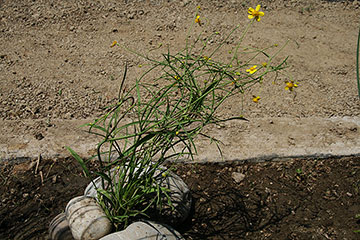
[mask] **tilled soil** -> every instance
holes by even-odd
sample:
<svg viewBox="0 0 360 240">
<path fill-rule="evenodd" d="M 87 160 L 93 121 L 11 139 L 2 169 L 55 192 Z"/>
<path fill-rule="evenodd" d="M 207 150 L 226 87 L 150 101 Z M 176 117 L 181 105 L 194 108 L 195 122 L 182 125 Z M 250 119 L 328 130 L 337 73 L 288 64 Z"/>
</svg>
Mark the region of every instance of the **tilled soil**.
<svg viewBox="0 0 360 240">
<path fill-rule="evenodd" d="M 360 213 L 360 157 L 347 157 L 328 159 L 295 159 L 285 162 L 243 163 L 179 164 L 175 165 L 175 172 L 182 177 L 191 190 L 194 202 L 191 215 L 182 226 L 173 226 L 187 239 L 315 239 L 358 239 L 360 233 L 353 232 L 360 229 L 360 221 L 355 216 Z M 81 168 L 71 159 L 58 159 L 56 160 L 41 160 L 38 165 L 36 161 L 13 165 L 1 165 L 0 200 L 0 239 L 48 239 L 48 223 L 58 214 L 64 210 L 67 203 L 71 198 L 81 195 L 89 181 L 82 176 Z"/>
</svg>

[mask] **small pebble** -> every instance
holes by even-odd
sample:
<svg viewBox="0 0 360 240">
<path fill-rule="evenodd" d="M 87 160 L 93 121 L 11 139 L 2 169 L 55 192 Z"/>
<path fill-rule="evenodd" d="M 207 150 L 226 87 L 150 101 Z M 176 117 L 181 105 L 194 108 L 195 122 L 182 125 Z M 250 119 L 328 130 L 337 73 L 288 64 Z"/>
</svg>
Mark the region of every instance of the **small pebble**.
<svg viewBox="0 0 360 240">
<path fill-rule="evenodd" d="M 233 180 L 237 183 L 239 183 L 244 180 L 245 176 L 246 175 L 241 173 L 235 172 L 233 172 L 232 175 Z"/>
</svg>

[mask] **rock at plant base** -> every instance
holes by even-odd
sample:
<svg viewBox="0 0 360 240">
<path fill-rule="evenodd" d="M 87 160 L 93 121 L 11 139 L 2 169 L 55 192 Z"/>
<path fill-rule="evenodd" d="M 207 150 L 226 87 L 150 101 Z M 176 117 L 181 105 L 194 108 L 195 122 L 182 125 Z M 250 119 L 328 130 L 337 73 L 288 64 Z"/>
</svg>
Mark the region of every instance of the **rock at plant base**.
<svg viewBox="0 0 360 240">
<path fill-rule="evenodd" d="M 84 196 L 87 196 L 92 197 L 97 199 L 97 189 L 102 189 L 102 181 L 101 177 L 97 177 L 86 187 L 84 192 Z M 118 181 L 118 177 L 119 169 L 115 167 L 110 170 L 110 174 L 111 178 L 116 180 L 116 182 Z M 105 188 L 106 188 L 108 184 L 105 180 L 104 182 Z"/>
<path fill-rule="evenodd" d="M 66 207 L 65 212 L 73 238 L 76 240 L 96 240 L 110 233 L 112 229 L 112 225 L 105 213 L 95 199 L 91 197 L 82 196 L 71 199 Z"/>
<path fill-rule="evenodd" d="M 189 216 L 192 204 L 192 199 L 190 191 L 188 187 L 184 181 L 180 177 L 163 166 L 162 166 L 157 170 L 155 172 L 154 177 L 157 183 L 162 187 L 169 189 L 170 191 L 167 193 L 172 203 L 172 207 L 164 205 L 164 208 L 158 210 L 160 213 L 160 217 L 172 224 L 178 224 L 182 222 Z M 97 192 L 96 188 L 102 188 L 102 182 L 100 177 L 98 177 L 91 183 L 86 187 L 84 194 L 86 196 L 97 197 Z M 113 168 L 110 172 L 111 178 L 112 178 L 118 181 L 119 168 Z M 169 200 L 163 195 L 163 201 L 166 202 Z M 93 182 L 96 184 L 94 186 Z"/>
<path fill-rule="evenodd" d="M 62 213 L 58 215 L 50 222 L 49 231 L 49 238 L 52 240 L 73 240 L 73 238 L 65 213 Z"/>
<path fill-rule="evenodd" d="M 162 209 L 158 209 L 160 212 L 160 214 L 164 219 L 172 224 L 178 224 L 184 221 L 189 216 L 191 209 L 192 203 L 192 199 L 190 191 L 186 183 L 179 176 L 174 173 L 170 171 L 163 170 L 163 172 L 157 173 L 157 176 L 155 178 L 157 183 L 162 187 L 170 190 L 167 193 L 172 203 L 172 207 L 165 205 Z M 167 201 L 167 197 L 163 195 L 163 201 Z"/>
<path fill-rule="evenodd" d="M 177 231 L 170 227 L 166 225 L 157 223 L 150 221 L 139 221 L 141 222 L 136 222 L 129 225 L 125 230 L 113 233 L 103 237 L 99 240 L 185 240 Z"/>
</svg>

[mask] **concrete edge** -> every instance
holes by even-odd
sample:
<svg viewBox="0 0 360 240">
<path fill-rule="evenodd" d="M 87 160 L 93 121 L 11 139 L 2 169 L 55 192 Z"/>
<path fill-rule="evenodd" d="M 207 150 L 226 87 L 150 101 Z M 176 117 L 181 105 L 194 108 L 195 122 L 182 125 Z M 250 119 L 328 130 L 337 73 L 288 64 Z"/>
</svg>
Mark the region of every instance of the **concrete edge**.
<svg viewBox="0 0 360 240">
<path fill-rule="evenodd" d="M 197 164 L 223 165 L 234 164 L 258 163 L 271 162 L 284 162 L 294 160 L 311 160 L 338 159 L 348 157 L 360 157 L 360 153 L 352 154 L 332 154 L 314 153 L 316 154 L 302 155 L 294 155 L 282 156 L 277 154 L 265 155 L 256 157 L 240 159 L 236 158 L 237 159 L 229 159 L 225 160 L 221 159 L 213 160 L 193 160 L 185 159 L 173 160 L 169 160 L 165 161 L 165 163 Z M 33 161 L 39 158 L 46 159 L 51 159 L 72 158 L 72 156 L 62 156 L 58 154 L 53 156 L 47 156 L 43 157 L 40 155 L 37 157 L 17 157 L 6 159 L 0 159 L 0 165 L 7 164 L 12 164 L 10 165 L 22 163 L 28 161 Z"/>
<path fill-rule="evenodd" d="M 204 160 L 194 161 L 182 160 L 178 160 L 177 163 L 190 164 L 214 164 L 221 165 L 234 164 L 245 163 L 243 164 L 249 163 L 253 163 L 276 162 L 284 162 L 294 160 L 311 160 L 338 159 L 348 157 L 359 157 L 360 159 L 360 153 L 352 154 L 346 154 L 342 155 L 338 154 L 328 154 L 318 153 L 320 154 L 298 155 L 294 155 L 282 156 L 277 154 L 265 155 L 257 157 L 248 158 L 240 159 L 215 160 L 215 161 Z M 170 163 L 173 161 L 167 161 Z"/>
</svg>

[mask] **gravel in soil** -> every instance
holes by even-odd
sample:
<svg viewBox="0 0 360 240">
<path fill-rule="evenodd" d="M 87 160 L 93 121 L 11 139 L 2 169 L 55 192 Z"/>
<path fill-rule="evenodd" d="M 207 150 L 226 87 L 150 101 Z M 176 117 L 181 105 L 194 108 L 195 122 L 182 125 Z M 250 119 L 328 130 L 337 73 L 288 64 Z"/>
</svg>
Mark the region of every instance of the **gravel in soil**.
<svg viewBox="0 0 360 240">
<path fill-rule="evenodd" d="M 184 224 L 175 227 L 187 239 L 357 239 L 360 235 L 353 230 L 360 229 L 360 222 L 355 217 L 360 211 L 360 157 L 347 157 L 316 160 L 293 160 L 285 162 L 243 163 L 179 164 L 175 165 L 175 172 L 181 176 L 191 189 L 194 200 L 193 212 Z M 15 164 L 1 164 L 0 169 L 1 176 L 0 193 L 0 239 L 48 239 L 48 225 L 52 218 L 63 211 L 68 201 L 73 197 L 81 195 L 88 182 L 78 165 L 71 159 L 60 159 L 56 160 L 45 160 Z"/>
</svg>

